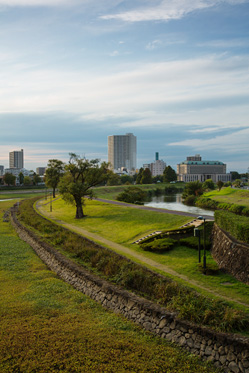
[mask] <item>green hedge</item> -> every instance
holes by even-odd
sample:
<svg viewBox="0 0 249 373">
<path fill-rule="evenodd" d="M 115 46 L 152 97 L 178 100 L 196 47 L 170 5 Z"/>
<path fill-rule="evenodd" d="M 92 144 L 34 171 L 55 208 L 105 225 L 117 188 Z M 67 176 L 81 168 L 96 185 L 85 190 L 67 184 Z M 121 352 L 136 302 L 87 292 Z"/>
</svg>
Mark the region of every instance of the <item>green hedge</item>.
<svg viewBox="0 0 249 373">
<path fill-rule="evenodd" d="M 249 218 L 245 216 L 240 216 L 228 211 L 224 211 L 218 210 L 216 211 L 215 212 L 215 221 L 218 225 L 221 228 L 225 230 L 229 233 L 235 238 L 239 240 L 249 244 Z"/>
</svg>

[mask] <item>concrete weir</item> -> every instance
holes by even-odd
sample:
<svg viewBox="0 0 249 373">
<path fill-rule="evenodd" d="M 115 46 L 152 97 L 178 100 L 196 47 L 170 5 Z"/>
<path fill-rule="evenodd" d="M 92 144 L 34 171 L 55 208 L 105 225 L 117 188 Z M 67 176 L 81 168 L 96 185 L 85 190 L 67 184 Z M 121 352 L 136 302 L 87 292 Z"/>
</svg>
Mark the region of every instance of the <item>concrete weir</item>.
<svg viewBox="0 0 249 373">
<path fill-rule="evenodd" d="M 108 309 L 123 315 L 145 329 L 157 335 L 181 346 L 191 353 L 211 362 L 216 366 L 222 368 L 227 372 L 242 373 L 249 373 L 249 339 L 232 334 L 215 332 L 214 330 L 193 324 L 187 321 L 178 319 L 176 314 L 154 303 L 113 285 L 93 274 L 66 258 L 49 245 L 43 242 L 18 221 L 14 209 L 12 209 L 11 216 L 11 221 L 17 232 L 20 238 L 29 244 L 48 267 L 64 280 Z"/>
</svg>

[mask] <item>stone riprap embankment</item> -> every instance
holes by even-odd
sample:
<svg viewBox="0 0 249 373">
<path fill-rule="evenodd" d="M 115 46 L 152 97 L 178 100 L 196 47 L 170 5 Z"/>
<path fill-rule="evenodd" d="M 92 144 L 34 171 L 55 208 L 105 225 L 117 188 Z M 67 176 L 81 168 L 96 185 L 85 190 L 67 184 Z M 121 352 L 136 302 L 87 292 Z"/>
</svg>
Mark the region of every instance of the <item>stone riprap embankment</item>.
<svg viewBox="0 0 249 373">
<path fill-rule="evenodd" d="M 216 261 L 221 269 L 223 269 L 232 275 L 239 280 L 249 285 L 249 245 L 237 241 L 226 232 L 220 228 L 217 224 L 214 224 L 212 235 L 212 248 L 211 250 L 212 256 Z"/>
<path fill-rule="evenodd" d="M 73 286 L 77 289 L 103 305 L 106 308 L 122 315 L 140 325 L 145 329 L 171 342 L 174 342 L 188 350 L 191 353 L 199 356 L 204 359 L 214 363 L 215 366 L 223 368 L 225 371 L 237 373 L 249 373 L 249 339 L 230 334 L 216 332 L 208 328 L 198 326 L 186 321 L 178 319 L 176 314 L 168 311 L 164 308 L 134 294 L 115 286 L 91 273 L 60 254 L 54 248 L 38 239 L 33 232 L 22 226 L 17 219 L 13 208 L 11 216 L 11 220 L 20 237 L 29 244 L 50 269 L 60 276 L 64 280 Z"/>
</svg>

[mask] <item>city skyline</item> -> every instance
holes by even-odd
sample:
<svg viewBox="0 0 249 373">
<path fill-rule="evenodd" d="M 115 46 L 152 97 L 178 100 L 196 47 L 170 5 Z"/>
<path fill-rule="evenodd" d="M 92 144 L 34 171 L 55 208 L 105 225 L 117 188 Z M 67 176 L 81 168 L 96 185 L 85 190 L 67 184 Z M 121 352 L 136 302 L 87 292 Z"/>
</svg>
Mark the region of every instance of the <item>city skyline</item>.
<svg viewBox="0 0 249 373">
<path fill-rule="evenodd" d="M 165 162 L 174 168 L 189 155 L 202 154 L 203 159 L 222 161 L 227 164 L 228 171 L 246 172 L 249 164 L 249 105 L 249 29 L 248 25 L 249 9 L 249 0 L 178 0 L 172 1 L 162 0 L 130 1 L 110 0 L 106 2 L 98 0 L 87 1 L 71 0 L 0 0 L 1 34 L 0 62 L 1 66 L 0 113 L 0 164 L 8 168 L 8 153 L 15 149 L 25 148 L 25 168 L 30 169 L 45 165 L 49 159 L 56 158 L 67 162 L 71 151 L 90 159 L 99 158 L 105 162 L 108 158 L 107 137 L 113 134 L 119 135 L 132 132 L 137 138 L 137 168 L 152 160 L 156 151 Z"/>
</svg>

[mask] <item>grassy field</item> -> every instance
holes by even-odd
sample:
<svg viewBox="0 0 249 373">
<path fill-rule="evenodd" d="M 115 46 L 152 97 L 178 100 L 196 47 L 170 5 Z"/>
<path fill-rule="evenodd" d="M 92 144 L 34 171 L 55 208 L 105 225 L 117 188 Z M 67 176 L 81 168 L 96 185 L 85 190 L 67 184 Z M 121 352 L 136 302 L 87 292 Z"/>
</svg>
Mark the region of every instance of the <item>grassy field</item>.
<svg viewBox="0 0 249 373">
<path fill-rule="evenodd" d="M 135 239 L 154 231 L 159 230 L 176 228 L 188 221 L 188 217 L 179 216 L 147 211 L 112 205 L 96 201 L 86 201 L 85 210 L 86 218 L 79 220 L 74 219 L 75 212 L 74 207 L 64 203 L 61 198 L 53 202 L 53 209 L 52 216 L 55 218 L 85 229 L 90 232 L 95 233 L 114 242 L 121 244 L 131 249 L 133 252 L 142 254 L 144 257 L 152 259 L 154 262 L 162 264 L 171 268 L 178 273 L 196 281 L 210 290 L 219 294 L 249 305 L 249 297 L 248 286 L 240 282 L 231 276 L 222 272 L 217 275 L 210 276 L 206 276 L 201 273 L 198 268 L 198 254 L 196 250 L 181 246 L 163 254 L 159 254 L 143 251 L 140 246 L 132 243 Z M 215 263 L 208 251 L 207 253 L 207 263 Z M 248 307 L 240 306 L 244 311 L 249 312 Z M 152 268 L 160 273 L 164 273 L 156 268 Z M 49 204 L 45 207 L 49 212 Z M 202 291 L 206 296 L 209 292 Z M 199 292 L 201 290 L 196 288 Z"/>
<path fill-rule="evenodd" d="M 230 187 L 226 187 L 228 188 L 223 188 L 219 191 L 217 190 L 206 193 L 202 196 L 207 197 L 213 199 L 220 202 L 229 203 L 233 203 L 238 205 L 242 205 L 248 207 L 249 207 L 249 190 L 246 190 L 234 189 Z"/>
<path fill-rule="evenodd" d="M 93 301 L 62 281 L 45 266 L 28 245 L 19 239 L 9 223 L 2 223 L 3 212 L 13 203 L 10 201 L 0 202 L 0 279 L 1 283 L 0 292 L 1 299 L 0 308 L 1 323 L 0 328 L 0 369 L 1 373 L 20 372 L 125 372 L 162 372 L 166 373 L 217 372 L 214 368 L 191 355 L 165 341 L 153 336 L 119 316 L 105 310 Z"/>
</svg>

